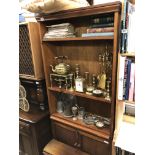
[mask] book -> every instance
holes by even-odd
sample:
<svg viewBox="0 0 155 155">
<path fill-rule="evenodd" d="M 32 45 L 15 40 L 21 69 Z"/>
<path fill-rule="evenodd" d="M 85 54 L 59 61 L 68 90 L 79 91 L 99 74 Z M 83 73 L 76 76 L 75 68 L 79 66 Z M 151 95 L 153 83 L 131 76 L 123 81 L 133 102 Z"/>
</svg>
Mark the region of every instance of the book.
<svg viewBox="0 0 155 155">
<path fill-rule="evenodd" d="M 121 53 L 125 53 L 127 49 L 127 45 L 126 47 L 127 43 L 127 37 L 128 31 L 127 33 L 128 29 L 127 31 L 126 20 L 127 16 L 128 4 L 128 0 L 124 0 L 123 7 L 122 20 L 121 35 Z"/>
<path fill-rule="evenodd" d="M 121 53 L 125 53 L 126 52 L 126 48 L 127 34 L 127 29 L 124 29 L 123 26 L 123 20 L 121 24 L 122 24 L 121 27 L 122 25 L 121 32 L 121 47 L 120 51 Z"/>
<path fill-rule="evenodd" d="M 130 74 L 131 66 L 131 61 L 132 63 L 131 59 L 128 59 L 127 70 L 127 75 L 126 86 L 125 99 L 126 100 L 128 100 L 129 94 L 130 78 Z"/>
<path fill-rule="evenodd" d="M 116 147 L 115 148 L 116 155 L 119 155 L 119 149 L 120 148 Z"/>
<path fill-rule="evenodd" d="M 108 27 L 104 28 L 89 28 L 87 29 L 87 33 L 94 33 L 107 32 L 114 32 L 114 27 Z"/>
<path fill-rule="evenodd" d="M 125 51 L 128 53 L 134 52 L 135 51 L 133 47 L 134 43 L 134 32 L 135 34 L 134 29 L 135 27 L 133 25 L 135 21 L 134 20 L 134 16 L 133 18 L 135 10 L 135 5 L 128 1 L 127 0 L 126 9 L 126 16 L 125 27 L 127 30 L 127 34 L 125 35 L 127 35 L 125 43 L 125 47 L 126 47 Z"/>
<path fill-rule="evenodd" d="M 126 17 L 127 5 L 127 1 L 129 0 L 124 0 L 124 4 L 123 8 L 124 6 L 123 11 L 123 29 L 127 28 L 126 27 L 125 23 L 126 25 Z"/>
<path fill-rule="evenodd" d="M 130 83 L 129 92 L 129 96 L 128 100 L 131 101 L 133 101 L 134 88 L 134 84 L 135 80 L 134 82 L 135 70 L 135 63 L 131 63 L 131 67 L 130 76 Z"/>
<path fill-rule="evenodd" d="M 127 76 L 127 71 L 128 59 L 125 59 L 125 65 L 124 70 L 124 74 L 123 87 L 123 98 L 125 101 L 126 97 L 126 90 Z"/>
<path fill-rule="evenodd" d="M 114 23 L 105 23 L 103 24 L 94 24 L 90 27 L 93 28 L 100 28 L 109 27 L 113 27 L 114 25 Z"/>
<path fill-rule="evenodd" d="M 134 12 L 131 14 L 129 14 L 129 19 L 128 32 L 127 47 L 127 52 L 130 53 L 135 52 L 135 13 Z"/>
<path fill-rule="evenodd" d="M 113 36 L 114 34 L 114 32 L 104 32 L 102 33 L 84 33 L 83 32 L 82 37 L 90 37 L 103 36 Z"/>
<path fill-rule="evenodd" d="M 119 100 L 123 100 L 123 88 L 124 74 L 125 63 L 126 57 L 124 57 L 120 56 L 120 65 L 119 69 L 120 67 L 118 82 L 118 98 Z"/>
<path fill-rule="evenodd" d="M 92 20 L 92 24 L 96 24 L 109 23 L 114 22 L 114 16 L 106 16 L 108 17 L 104 16 L 106 17 L 95 18 Z"/>
</svg>

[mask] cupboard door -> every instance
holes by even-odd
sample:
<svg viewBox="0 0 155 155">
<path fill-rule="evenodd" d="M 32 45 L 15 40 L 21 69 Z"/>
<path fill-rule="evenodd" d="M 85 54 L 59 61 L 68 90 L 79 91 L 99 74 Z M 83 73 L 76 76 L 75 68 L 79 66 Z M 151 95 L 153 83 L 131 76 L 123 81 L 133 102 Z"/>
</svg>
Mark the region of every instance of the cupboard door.
<svg viewBox="0 0 155 155">
<path fill-rule="evenodd" d="M 77 144 L 78 138 L 78 134 L 77 130 L 76 130 L 73 128 L 69 127 L 65 125 L 60 124 L 55 122 L 56 123 L 53 123 L 54 138 L 62 142 L 75 147 Z"/>
<path fill-rule="evenodd" d="M 91 155 L 110 155 L 110 146 L 108 141 L 97 137 L 81 131 L 79 131 L 80 137 L 80 144 L 81 142 L 80 148 L 81 146 L 82 151 L 89 153 Z"/>
<path fill-rule="evenodd" d="M 23 134 L 20 134 L 20 155 L 34 155 L 33 151 L 33 147 L 32 144 L 33 146 L 31 139 L 32 138 Z"/>
<path fill-rule="evenodd" d="M 19 155 L 23 155 L 24 153 L 24 149 L 22 140 L 22 136 L 23 135 L 19 134 Z"/>
</svg>

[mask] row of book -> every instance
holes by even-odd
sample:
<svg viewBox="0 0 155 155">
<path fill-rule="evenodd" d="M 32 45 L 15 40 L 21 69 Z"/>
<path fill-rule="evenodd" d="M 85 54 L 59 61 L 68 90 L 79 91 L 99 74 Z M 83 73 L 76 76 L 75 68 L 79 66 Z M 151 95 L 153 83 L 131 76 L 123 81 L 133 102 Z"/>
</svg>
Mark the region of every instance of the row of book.
<svg viewBox="0 0 155 155">
<path fill-rule="evenodd" d="M 135 153 L 133 153 L 120 149 L 122 148 L 116 147 L 115 148 L 116 155 L 135 155 Z"/>
<path fill-rule="evenodd" d="M 123 53 L 134 53 L 135 51 L 135 5 L 133 4 L 128 0 L 124 0 L 122 19 L 121 26 L 121 35 L 120 39 L 121 37 L 120 44 L 120 52 Z"/>
<path fill-rule="evenodd" d="M 96 18 L 92 18 L 91 22 L 91 26 L 86 30 L 87 32 L 82 34 L 82 37 L 86 37 L 99 36 L 113 36 L 114 34 L 114 16 L 110 15 L 106 15 L 106 16 Z"/>
<path fill-rule="evenodd" d="M 121 100 L 135 101 L 135 63 L 131 58 L 120 56 L 120 70 L 119 74 L 118 89 L 118 99 Z"/>
</svg>

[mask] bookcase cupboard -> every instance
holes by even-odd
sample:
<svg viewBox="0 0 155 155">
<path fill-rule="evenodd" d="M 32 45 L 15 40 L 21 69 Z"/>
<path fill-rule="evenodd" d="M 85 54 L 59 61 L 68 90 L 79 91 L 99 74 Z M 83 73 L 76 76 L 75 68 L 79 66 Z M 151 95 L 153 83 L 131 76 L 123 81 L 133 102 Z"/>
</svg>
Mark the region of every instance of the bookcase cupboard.
<svg viewBox="0 0 155 155">
<path fill-rule="evenodd" d="M 47 88 L 48 100 L 52 128 L 53 138 L 71 146 L 93 155 L 110 155 L 111 151 L 114 127 L 115 115 L 116 87 L 117 60 L 118 44 L 119 28 L 120 24 L 120 20 L 121 2 L 113 2 L 100 5 L 86 7 L 64 11 L 57 12 L 57 13 L 37 15 L 36 18 L 39 24 L 40 37 L 42 41 L 42 52 L 46 83 Z M 111 95 L 111 100 L 107 100 L 102 97 L 98 97 L 75 91 L 71 91 L 51 85 L 50 77 L 51 71 L 50 65 L 55 66 L 56 62 L 55 57 L 62 55 L 68 56 L 69 63 L 73 71 L 76 63 L 80 65 L 80 72 L 83 77 L 85 71 L 87 71 L 91 74 L 96 74 L 97 76 L 100 72 L 98 61 L 98 56 L 100 53 L 105 51 L 107 45 L 109 51 L 112 56 L 112 60 L 111 64 L 112 68 L 110 71 L 111 75 L 111 85 L 110 89 Z M 86 125 L 80 120 L 75 121 L 71 118 L 64 117 L 64 116 L 57 112 L 57 93 L 70 94 L 76 96 L 79 107 L 84 107 L 87 111 L 110 119 L 110 124 L 108 127 L 100 129 L 93 125 Z M 82 33 L 86 33 L 86 29 L 90 26 L 91 19 L 97 17 L 103 17 L 108 14 L 114 17 L 114 35 L 112 36 L 81 37 Z M 47 31 L 47 26 L 63 23 L 70 23 L 75 27 L 76 37 L 72 38 L 59 38 L 45 39 L 44 35 Z"/>
</svg>

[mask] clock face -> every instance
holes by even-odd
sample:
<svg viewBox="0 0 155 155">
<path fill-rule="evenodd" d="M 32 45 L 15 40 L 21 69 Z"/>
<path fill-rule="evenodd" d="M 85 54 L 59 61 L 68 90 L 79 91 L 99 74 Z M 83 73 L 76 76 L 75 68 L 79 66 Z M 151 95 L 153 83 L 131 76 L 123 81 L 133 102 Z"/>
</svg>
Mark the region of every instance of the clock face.
<svg viewBox="0 0 155 155">
<path fill-rule="evenodd" d="M 24 87 L 20 84 L 19 87 L 19 108 L 26 112 L 28 112 L 30 108 L 30 106 L 28 100 L 26 98 L 26 91 Z"/>
</svg>

